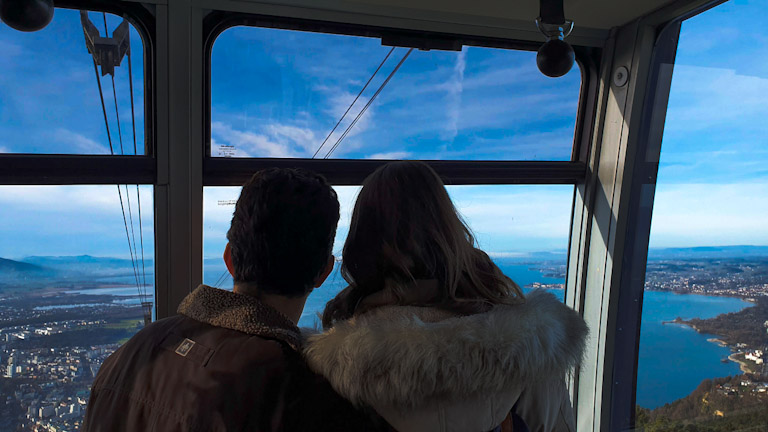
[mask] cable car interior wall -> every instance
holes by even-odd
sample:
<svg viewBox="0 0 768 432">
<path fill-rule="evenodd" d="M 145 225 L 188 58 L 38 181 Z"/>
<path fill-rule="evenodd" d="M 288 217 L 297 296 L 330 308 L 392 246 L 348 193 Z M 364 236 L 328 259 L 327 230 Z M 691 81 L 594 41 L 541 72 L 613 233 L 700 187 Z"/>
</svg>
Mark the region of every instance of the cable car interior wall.
<svg viewBox="0 0 768 432">
<path fill-rule="evenodd" d="M 213 229 L 208 207 L 231 216 L 231 199 L 210 203 L 264 167 L 302 167 L 321 173 L 340 190 L 352 194 L 370 172 L 392 159 L 424 159 L 441 175 L 455 199 L 468 188 L 530 188 L 532 197 L 545 188 L 567 188 L 562 233 L 561 298 L 585 318 L 591 330 L 585 359 L 568 380 L 580 431 L 652 430 L 659 414 L 640 408 L 638 370 L 651 222 L 659 163 L 681 27 L 686 20 L 733 4 L 708 0 L 651 0 L 620 2 L 605 0 L 446 1 L 424 0 L 145 0 L 139 1 L 71 0 L 33 1 L 19 14 L 18 0 L 0 0 L 4 28 L 0 28 L 0 52 L 8 52 L 18 38 L 42 34 L 67 16 L 73 32 L 48 43 L 62 44 L 61 57 L 76 53 L 84 63 L 76 85 L 87 86 L 94 112 L 81 108 L 99 137 L 99 152 L 61 148 L 26 151 L 0 136 L 0 194 L 58 186 L 83 192 L 105 184 L 122 209 L 116 219 L 122 248 L 127 242 L 132 269 L 125 287 L 137 287 L 136 305 L 144 322 L 173 315 L 184 296 L 202 282 L 218 285 L 227 275 L 204 276 L 202 262 L 210 260 L 207 229 L 222 239 L 227 227 Z M 407 143 L 390 142 L 365 153 L 365 137 L 357 136 L 371 117 L 385 112 L 387 92 L 407 75 L 415 84 L 396 91 L 415 92 L 425 85 L 440 85 L 459 104 L 470 83 L 457 90 L 448 73 L 469 79 L 468 56 L 472 53 L 513 53 L 513 67 L 497 70 L 492 79 L 529 85 L 530 98 L 513 99 L 508 104 L 531 103 L 502 113 L 528 118 L 541 143 L 492 155 L 480 139 L 452 154 L 444 143 L 427 152 L 417 144 L 428 133 L 414 133 Z M 337 97 L 320 132 L 309 135 L 295 123 L 271 135 L 238 130 L 225 122 L 225 98 L 235 98 L 242 83 L 246 99 L 232 117 L 243 124 L 273 115 L 296 119 L 311 117 L 312 105 L 323 104 L 315 90 L 336 80 L 346 80 L 348 91 Z M 335 73 L 292 84 L 293 76 L 271 77 L 251 65 L 263 57 L 283 68 L 297 67 L 300 57 Z M 7 380 L 25 372 L 23 349 L 11 344 L 25 329 L 5 322 L 0 331 Z M 743 378 L 740 390 L 767 406 L 758 366 Z M 426 103 L 390 125 L 394 129 L 436 121 Z M 546 135 L 562 125 L 552 111 L 565 105 L 566 147 L 559 153 L 545 147 L 555 142 Z M 458 143 L 463 116 L 491 114 L 458 110 L 442 140 Z M 736 418 L 718 408 L 717 413 L 689 420 L 694 424 Z M 498 193 L 491 204 L 513 208 L 512 195 Z M 280 132 L 298 148 L 269 147 Z M 278 85 L 278 106 L 258 92 Z M 14 119 L 0 103 L 0 132 Z M 57 47 L 23 53 L 28 57 L 51 55 Z M 711 394 L 726 394 L 732 388 L 723 380 Z M 434 69 L 406 69 L 424 58 Z M 41 405 L 29 421 L 47 421 Z M 398 136 L 385 128 L 374 130 L 383 139 Z M 62 107 L 77 116 L 79 100 Z M 741 297 L 766 296 L 767 279 L 762 290 Z M 42 253 L 11 255 L 0 248 L 0 256 L 47 255 Z M 366 44 L 365 55 L 349 47 Z M 0 98 L 10 97 L 9 89 L 1 87 Z M 48 264 L 21 260 L 19 266 Z M 750 346 L 753 358 L 758 352 L 764 346 Z M 497 96 L 486 103 L 505 105 Z M 536 103 L 537 92 L 550 92 Z M 0 277 L 0 288 L 13 285 Z M 282 43 L 287 55 L 274 51 Z M 768 419 L 751 411 L 762 424 Z M 0 291 L 0 301 L 11 299 Z"/>
</svg>

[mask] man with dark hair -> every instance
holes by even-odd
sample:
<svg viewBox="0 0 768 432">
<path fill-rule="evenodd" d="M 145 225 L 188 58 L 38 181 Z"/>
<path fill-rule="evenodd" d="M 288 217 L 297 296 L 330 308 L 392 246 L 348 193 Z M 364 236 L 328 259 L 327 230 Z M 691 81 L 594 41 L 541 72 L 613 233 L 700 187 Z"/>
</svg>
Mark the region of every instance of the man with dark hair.
<svg viewBox="0 0 768 432">
<path fill-rule="evenodd" d="M 233 216 L 224 259 L 234 279 L 234 292 L 202 285 L 184 299 L 178 309 L 179 315 L 154 322 L 139 332 L 105 361 L 94 382 L 83 427 L 84 431 L 231 431 L 339 431 L 370 430 L 368 418 L 335 393 L 326 382 L 309 370 L 300 355 L 301 337 L 296 326 L 310 292 L 323 283 L 333 268 L 334 260 L 331 252 L 339 215 L 337 195 L 322 176 L 298 169 L 267 169 L 257 173 L 244 185 Z"/>
</svg>

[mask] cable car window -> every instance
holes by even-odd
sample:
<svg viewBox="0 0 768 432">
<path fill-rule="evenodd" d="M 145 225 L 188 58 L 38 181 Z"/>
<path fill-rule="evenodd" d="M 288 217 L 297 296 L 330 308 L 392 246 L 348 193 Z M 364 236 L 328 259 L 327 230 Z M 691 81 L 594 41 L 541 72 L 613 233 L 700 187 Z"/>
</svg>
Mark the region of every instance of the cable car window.
<svg viewBox="0 0 768 432">
<path fill-rule="evenodd" d="M 768 109 L 763 96 L 768 93 L 768 40 L 742 25 L 765 8 L 760 2 L 728 2 L 683 22 L 675 64 L 664 132 L 653 213 L 645 286 L 637 376 L 637 428 L 657 431 L 688 430 L 758 430 L 768 425 L 768 357 L 768 206 Z"/>
<path fill-rule="evenodd" d="M 79 430 L 93 378 L 107 356 L 151 320 L 154 300 L 154 270 L 153 187 L 144 185 L 90 185 L 86 186 L 0 186 L 0 270 L 0 396 L 4 402 L 0 407 L 0 430 Z"/>
<path fill-rule="evenodd" d="M 0 24 L 0 126 L 0 153 L 145 155 L 144 67 L 144 49 L 142 39 L 136 28 L 126 19 L 109 13 L 81 11 L 57 8 L 52 21 L 47 27 L 36 32 L 24 33 Z"/>
<path fill-rule="evenodd" d="M 535 288 L 549 289 L 562 300 L 564 296 L 564 289 L 571 210 L 573 199 L 573 185 L 494 185 L 490 186 L 447 186 L 448 190 L 457 208 L 473 231 L 480 248 L 487 252 L 502 271 L 518 283 L 525 292 Z M 241 187 L 204 187 L 204 250 L 203 279 L 206 284 L 232 290 L 233 283 L 221 257 L 226 243 L 226 235 Z M 301 326 L 320 325 L 316 315 L 322 312 L 327 301 L 347 285 L 338 270 L 342 250 L 359 186 L 335 186 L 342 209 L 333 251 L 337 261 L 337 267 L 324 284 L 309 296 L 300 322 Z"/>
<path fill-rule="evenodd" d="M 210 156 L 221 157 L 464 160 L 571 160 L 581 79 L 578 67 L 560 79 L 547 78 L 536 69 L 536 52 L 471 46 L 464 46 L 462 51 L 422 51 L 384 46 L 375 38 L 241 26 L 227 29 L 216 39 L 211 56 L 211 97 Z"/>
</svg>

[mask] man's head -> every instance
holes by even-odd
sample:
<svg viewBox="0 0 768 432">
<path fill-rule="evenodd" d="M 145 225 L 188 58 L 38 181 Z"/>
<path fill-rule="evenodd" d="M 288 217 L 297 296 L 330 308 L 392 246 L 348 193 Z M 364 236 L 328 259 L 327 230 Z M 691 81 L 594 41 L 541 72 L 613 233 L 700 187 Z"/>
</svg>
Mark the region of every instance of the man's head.
<svg viewBox="0 0 768 432">
<path fill-rule="evenodd" d="M 272 168 L 259 171 L 244 185 L 236 205 L 230 229 L 227 234 L 231 257 L 231 269 L 235 284 L 255 289 L 262 293 L 279 295 L 287 297 L 303 297 L 324 280 L 332 264 L 332 248 L 339 216 L 339 203 L 335 192 L 322 176 L 305 170 Z"/>
</svg>

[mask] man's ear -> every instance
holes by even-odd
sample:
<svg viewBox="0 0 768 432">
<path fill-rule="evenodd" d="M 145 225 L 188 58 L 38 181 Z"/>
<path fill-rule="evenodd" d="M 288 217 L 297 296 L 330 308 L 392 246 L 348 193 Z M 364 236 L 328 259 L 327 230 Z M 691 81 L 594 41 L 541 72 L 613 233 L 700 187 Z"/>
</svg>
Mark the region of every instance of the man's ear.
<svg viewBox="0 0 768 432">
<path fill-rule="evenodd" d="M 231 249 L 231 247 L 229 243 L 227 243 L 225 249 L 223 256 L 224 261 L 227 268 L 229 272 L 232 276 L 234 279 L 234 268 L 232 260 Z"/>
<path fill-rule="evenodd" d="M 335 262 L 335 256 L 331 255 L 328 260 L 326 267 L 320 275 L 316 279 L 314 283 L 314 288 L 320 287 L 325 281 L 333 270 Z"/>
</svg>

